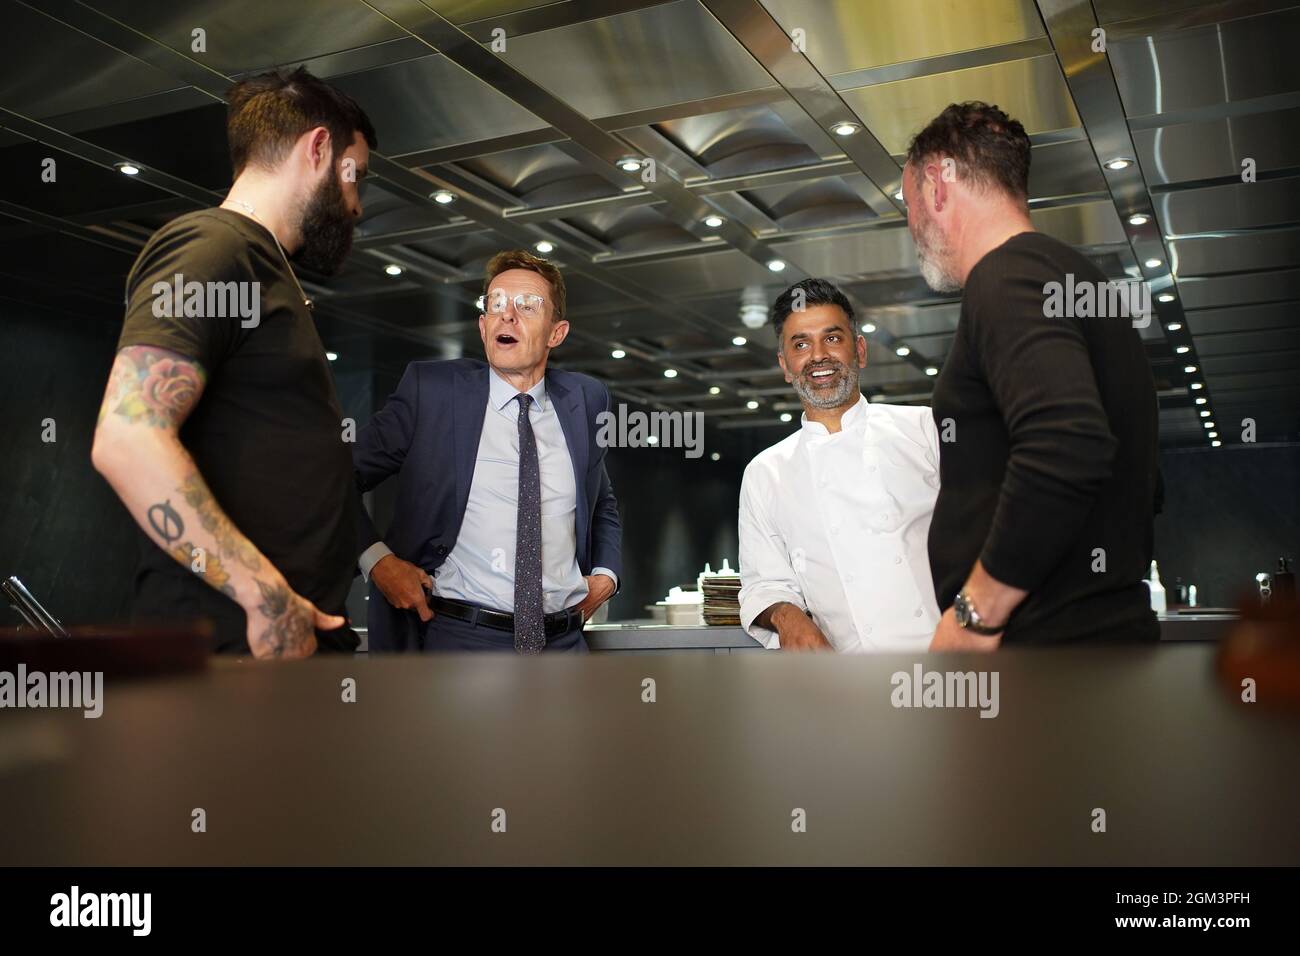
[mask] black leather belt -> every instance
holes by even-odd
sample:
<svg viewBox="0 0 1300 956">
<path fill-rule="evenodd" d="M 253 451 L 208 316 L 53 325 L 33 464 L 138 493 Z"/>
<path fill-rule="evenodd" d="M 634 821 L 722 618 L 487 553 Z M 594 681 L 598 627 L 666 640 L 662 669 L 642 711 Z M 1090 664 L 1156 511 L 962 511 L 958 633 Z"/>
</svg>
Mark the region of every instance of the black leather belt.
<svg viewBox="0 0 1300 956">
<path fill-rule="evenodd" d="M 482 608 L 466 602 L 434 596 L 429 599 L 429 606 L 438 614 L 479 626 L 485 626 L 514 633 L 514 614 Z M 543 617 L 544 633 L 547 638 L 558 636 L 584 625 L 582 612 L 575 607 L 565 610 L 548 614 Z"/>
</svg>

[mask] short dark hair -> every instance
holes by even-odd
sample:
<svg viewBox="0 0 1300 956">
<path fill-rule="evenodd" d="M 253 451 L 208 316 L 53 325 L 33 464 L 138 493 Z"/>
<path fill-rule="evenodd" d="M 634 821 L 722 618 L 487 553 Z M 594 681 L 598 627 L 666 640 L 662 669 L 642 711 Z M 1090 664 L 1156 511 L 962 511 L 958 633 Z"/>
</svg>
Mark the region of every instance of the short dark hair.
<svg viewBox="0 0 1300 956">
<path fill-rule="evenodd" d="M 793 284 L 779 295 L 772 306 L 771 318 L 779 344 L 781 338 L 784 322 L 795 309 L 796 298 L 802 298 L 802 309 L 820 305 L 833 305 L 842 308 L 852 329 L 855 312 L 847 296 L 836 286 L 828 280 L 820 278 L 807 278 Z"/>
<path fill-rule="evenodd" d="M 227 127 L 229 147 L 234 176 L 238 177 L 249 163 L 273 169 L 284 160 L 299 137 L 313 128 L 324 127 L 330 134 L 332 155 L 341 154 L 351 143 L 355 132 L 360 131 L 371 149 L 377 149 L 377 137 L 371 121 L 354 100 L 311 74 L 304 66 L 290 73 L 275 70 L 247 78 L 234 85 L 227 94 L 228 110 Z"/>
<path fill-rule="evenodd" d="M 523 269 L 537 273 L 547 280 L 553 291 L 553 320 L 557 322 L 564 318 L 566 307 L 566 291 L 563 277 L 559 269 L 551 262 L 524 250 L 509 250 L 495 254 L 485 268 L 484 295 L 486 296 L 492 281 L 503 272 L 514 269 Z"/>
<path fill-rule="evenodd" d="M 1028 201 L 1028 178 L 1031 159 L 1031 144 L 1023 125 L 995 106 L 978 101 L 951 104 L 912 139 L 907 152 L 906 162 L 912 165 L 914 176 L 921 177 L 924 163 L 934 157 L 949 157 L 956 161 L 961 175 L 986 187 L 998 188 L 1024 203 Z"/>
</svg>

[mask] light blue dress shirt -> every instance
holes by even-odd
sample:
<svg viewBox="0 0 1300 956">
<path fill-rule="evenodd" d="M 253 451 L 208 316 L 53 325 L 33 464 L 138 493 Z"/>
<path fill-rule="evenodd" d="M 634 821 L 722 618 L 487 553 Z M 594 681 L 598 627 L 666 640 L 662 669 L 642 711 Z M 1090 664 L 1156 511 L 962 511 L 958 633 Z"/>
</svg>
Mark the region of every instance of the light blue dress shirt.
<svg viewBox="0 0 1300 956">
<path fill-rule="evenodd" d="M 489 395 L 465 515 L 454 547 L 434 575 L 434 595 L 505 612 L 513 612 L 515 555 L 519 476 L 518 391 L 494 371 L 489 372 Z M 548 401 L 544 378 L 528 391 L 533 400 L 529 414 L 538 454 L 541 487 L 543 599 L 546 614 L 573 607 L 586 597 L 589 590 L 576 558 L 576 478 L 564 433 L 554 405 Z M 362 556 L 361 567 L 367 576 L 375 563 L 390 550 L 379 542 Z M 591 574 L 605 574 L 618 583 L 612 570 L 597 567 Z"/>
</svg>

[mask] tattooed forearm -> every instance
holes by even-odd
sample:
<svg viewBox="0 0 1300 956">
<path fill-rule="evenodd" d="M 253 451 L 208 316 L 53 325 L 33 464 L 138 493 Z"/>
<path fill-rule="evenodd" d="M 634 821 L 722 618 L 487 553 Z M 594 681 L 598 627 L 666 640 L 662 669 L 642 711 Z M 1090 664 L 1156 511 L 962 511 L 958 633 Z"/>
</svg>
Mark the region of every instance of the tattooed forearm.
<svg viewBox="0 0 1300 956">
<path fill-rule="evenodd" d="M 114 363 L 99 414 L 101 423 L 111 412 L 131 423 L 163 428 L 176 428 L 183 422 L 197 402 L 204 388 L 206 376 L 199 364 L 167 350 L 151 346 L 130 346 L 119 351 Z"/>
<path fill-rule="evenodd" d="M 230 580 L 230 575 L 217 554 L 209 554 L 202 548 L 189 541 L 185 541 L 172 547 L 170 553 L 179 563 L 187 565 L 211 586 L 233 600 L 238 599 Z"/>
<path fill-rule="evenodd" d="M 295 613 L 294 595 L 284 583 L 268 583 L 258 578 L 257 582 L 263 600 L 258 608 L 259 613 L 268 621 L 260 636 L 271 656 L 279 657 L 287 654 L 297 656 L 310 652 L 315 635 L 311 616 Z"/>
<path fill-rule="evenodd" d="M 197 513 L 201 524 L 217 541 L 222 556 L 233 558 L 246 568 L 255 572 L 261 570 L 261 561 L 256 547 L 239 531 L 222 511 L 200 474 L 196 471 L 187 476 L 181 486 L 180 490 L 186 501 Z"/>
</svg>

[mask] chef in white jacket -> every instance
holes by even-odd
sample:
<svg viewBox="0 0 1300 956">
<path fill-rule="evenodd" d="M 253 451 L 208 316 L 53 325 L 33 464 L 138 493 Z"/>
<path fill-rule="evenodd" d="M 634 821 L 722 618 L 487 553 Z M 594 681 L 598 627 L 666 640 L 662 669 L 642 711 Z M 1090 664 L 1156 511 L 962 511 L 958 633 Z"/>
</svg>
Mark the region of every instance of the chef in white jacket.
<svg viewBox="0 0 1300 956">
<path fill-rule="evenodd" d="M 781 368 L 805 407 L 799 430 L 756 456 L 746 468 L 739 501 L 740 619 L 747 632 L 771 649 L 832 649 L 844 652 L 925 651 L 940 619 L 927 554 L 927 536 L 939 484 L 939 439 L 930 408 L 869 403 L 860 392 L 857 378 L 867 359 L 866 341 L 856 330 L 852 306 L 840 290 L 824 279 L 804 279 L 777 298 L 772 311 Z"/>
</svg>

